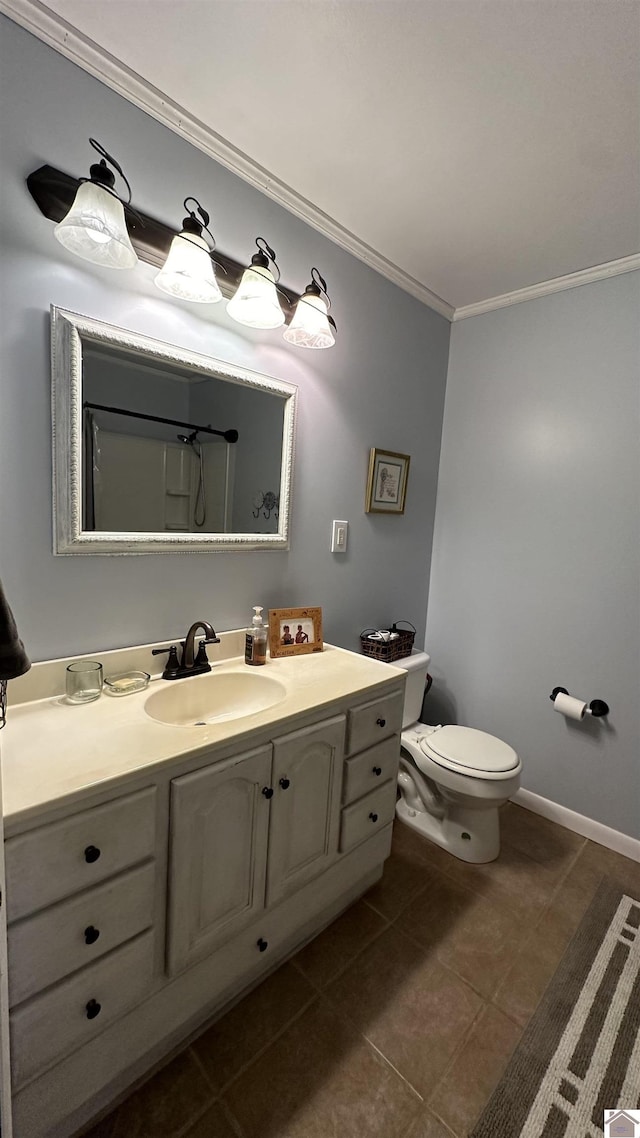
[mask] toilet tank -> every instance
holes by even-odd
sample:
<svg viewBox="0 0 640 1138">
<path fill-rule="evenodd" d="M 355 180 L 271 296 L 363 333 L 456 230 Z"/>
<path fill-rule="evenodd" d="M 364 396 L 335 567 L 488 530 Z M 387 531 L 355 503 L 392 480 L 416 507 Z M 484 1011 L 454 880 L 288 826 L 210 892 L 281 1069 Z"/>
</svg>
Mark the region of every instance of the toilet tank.
<svg viewBox="0 0 640 1138">
<path fill-rule="evenodd" d="M 394 661 L 394 667 L 405 669 L 407 673 L 402 725 L 403 729 L 415 723 L 419 720 L 430 661 L 430 656 L 426 653 L 413 649 L 411 655 Z"/>
</svg>

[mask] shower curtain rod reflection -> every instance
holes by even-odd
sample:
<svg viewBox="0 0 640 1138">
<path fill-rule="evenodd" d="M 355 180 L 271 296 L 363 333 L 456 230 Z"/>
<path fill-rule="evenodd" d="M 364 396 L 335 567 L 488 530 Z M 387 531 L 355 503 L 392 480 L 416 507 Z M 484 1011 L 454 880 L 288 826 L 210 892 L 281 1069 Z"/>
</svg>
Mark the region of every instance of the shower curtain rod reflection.
<svg viewBox="0 0 640 1138">
<path fill-rule="evenodd" d="M 85 401 L 82 407 L 87 410 L 98 410 L 122 415 L 134 418 L 185 428 L 198 433 L 204 433 L 223 437 L 229 443 L 237 443 L 239 435 L 237 429 L 230 429 L 226 431 L 217 430 L 210 427 L 176 420 L 133 411 L 123 408 L 93 403 Z"/>
</svg>

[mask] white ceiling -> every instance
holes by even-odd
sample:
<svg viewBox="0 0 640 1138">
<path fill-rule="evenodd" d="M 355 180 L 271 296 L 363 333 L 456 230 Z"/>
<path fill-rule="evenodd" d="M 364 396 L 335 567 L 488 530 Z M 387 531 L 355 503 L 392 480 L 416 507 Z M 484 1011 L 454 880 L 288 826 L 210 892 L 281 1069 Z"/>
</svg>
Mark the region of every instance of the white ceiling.
<svg viewBox="0 0 640 1138">
<path fill-rule="evenodd" d="M 640 204 L 640 7 L 637 0 L 46 0 L 49 8 L 288 188 L 323 213 L 358 240 L 397 267 L 396 278 L 411 278 L 456 309 L 639 252 Z"/>
</svg>

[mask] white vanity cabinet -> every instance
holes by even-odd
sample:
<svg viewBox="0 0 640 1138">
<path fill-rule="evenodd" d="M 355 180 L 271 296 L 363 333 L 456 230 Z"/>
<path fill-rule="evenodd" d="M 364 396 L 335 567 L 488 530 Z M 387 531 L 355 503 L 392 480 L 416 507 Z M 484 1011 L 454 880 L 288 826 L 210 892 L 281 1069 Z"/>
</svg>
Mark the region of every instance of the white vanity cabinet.
<svg viewBox="0 0 640 1138">
<path fill-rule="evenodd" d="M 267 904 L 272 906 L 298 890 L 327 869 L 337 857 L 346 716 L 340 716 L 274 740 L 273 787 L 268 863 Z"/>
<path fill-rule="evenodd" d="M 323 710 L 312 708 L 244 733 L 241 740 L 175 757 L 112 787 L 101 783 L 93 800 L 85 798 L 11 831 L 6 842 L 15 1123 L 18 1138 L 69 1138 L 155 1065 L 323 929 L 378 879 L 390 849 L 395 803 L 404 677 L 387 676 L 358 692 L 332 699 Z"/>
<path fill-rule="evenodd" d="M 168 943 L 168 972 L 174 975 L 207 955 L 251 923 L 264 906 L 269 807 L 265 791 L 270 791 L 272 757 L 270 745 L 219 764 L 213 764 L 172 780 L 171 806 Z"/>
<path fill-rule="evenodd" d="M 251 924 L 267 905 L 272 906 L 320 874 L 337 857 L 345 716 L 341 716 L 274 740 L 271 745 L 198 770 L 172 780 L 169 877 L 168 971 L 173 976 L 206 956 Z"/>
</svg>

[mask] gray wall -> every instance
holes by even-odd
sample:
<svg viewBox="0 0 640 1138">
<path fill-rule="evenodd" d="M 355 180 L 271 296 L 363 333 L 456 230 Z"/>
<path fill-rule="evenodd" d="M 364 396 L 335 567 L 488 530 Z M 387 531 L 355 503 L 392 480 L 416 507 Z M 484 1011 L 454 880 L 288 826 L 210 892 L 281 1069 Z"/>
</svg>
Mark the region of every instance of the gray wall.
<svg viewBox="0 0 640 1138">
<path fill-rule="evenodd" d="M 0 235 L 2 263 L 2 376 L 0 426 L 0 573 L 30 653 L 37 659 L 175 636 L 201 616 L 222 630 L 248 623 L 252 606 L 322 605 L 326 638 L 353 647 L 362 627 L 405 616 L 424 628 L 449 334 L 448 322 L 418 303 L 11 22 L 0 17 L 2 140 Z M 230 553 L 126 557 L 58 557 L 52 556 L 49 329 L 48 309 L 51 303 L 279 377 L 300 386 L 291 552 Z M 240 260 L 249 260 L 256 235 L 264 235 L 277 251 L 284 283 L 302 291 L 315 264 L 328 280 L 340 333 L 337 346 L 327 352 L 308 352 L 288 346 L 277 332 L 252 332 L 227 319 L 223 304 L 200 311 L 165 297 L 153 285 L 154 270 L 142 264 L 129 273 L 97 269 L 64 251 L 25 190 L 24 177 L 45 161 L 78 176 L 87 174 L 92 155 L 87 137 L 98 138 L 119 160 L 133 185 L 134 203 L 163 220 L 179 226 L 184 196 L 194 193 L 211 213 L 220 249 Z M 366 516 L 363 510 L 368 451 L 372 445 L 412 454 L 406 514 L 402 517 Z M 335 517 L 351 521 L 349 553 L 341 558 L 329 553 L 330 522 Z"/>
<path fill-rule="evenodd" d="M 638 322 L 640 275 L 636 272 L 453 324 L 446 400 L 427 632 L 436 684 L 425 705 L 425 719 L 445 718 L 480 727 L 509 741 L 523 757 L 523 787 L 628 834 L 640 837 L 640 773 L 639 364 Z M 602 698 L 611 704 L 611 716 L 605 724 L 570 722 L 554 712 L 548 694 L 558 684 L 584 699 Z"/>
</svg>

